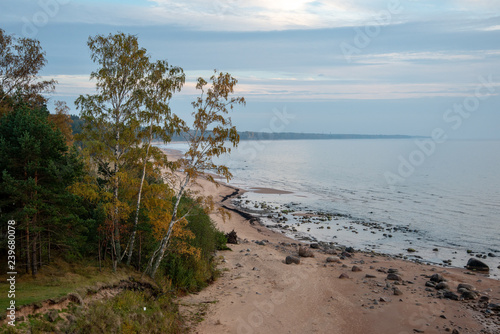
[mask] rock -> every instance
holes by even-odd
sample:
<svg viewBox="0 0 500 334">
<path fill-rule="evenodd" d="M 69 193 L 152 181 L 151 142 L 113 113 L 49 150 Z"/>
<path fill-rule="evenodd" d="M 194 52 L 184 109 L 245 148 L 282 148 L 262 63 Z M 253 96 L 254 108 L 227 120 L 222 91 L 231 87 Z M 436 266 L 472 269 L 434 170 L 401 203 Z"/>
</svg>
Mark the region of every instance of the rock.
<svg viewBox="0 0 500 334">
<path fill-rule="evenodd" d="M 436 282 L 431 281 L 427 281 L 425 284 L 426 288 L 427 287 L 435 288 L 437 284 Z"/>
<path fill-rule="evenodd" d="M 342 273 L 339 277 L 339 279 L 349 279 L 350 278 L 346 273 Z"/>
<path fill-rule="evenodd" d="M 399 296 L 403 294 L 403 293 L 399 288 L 395 287 L 394 286 L 393 291 L 394 295 Z"/>
<path fill-rule="evenodd" d="M 387 272 L 390 273 L 398 273 L 398 269 L 393 268 L 389 268 Z"/>
<path fill-rule="evenodd" d="M 465 300 L 475 300 L 479 298 L 479 296 L 477 292 L 468 290 L 466 290 L 461 294 L 461 298 Z"/>
<path fill-rule="evenodd" d="M 456 294 L 448 290 L 445 290 L 444 295 L 443 293 L 443 297 L 448 299 L 455 300 L 459 300 L 459 296 Z"/>
<path fill-rule="evenodd" d="M 471 291 L 475 291 L 476 289 L 473 285 L 465 283 L 460 283 L 457 288 L 457 289 L 459 292 L 463 292 L 464 291 L 459 291 L 463 289 Z"/>
<path fill-rule="evenodd" d="M 295 256 L 287 256 L 285 260 L 285 263 L 288 264 L 292 264 L 292 263 L 296 264 L 300 264 L 300 258 Z"/>
<path fill-rule="evenodd" d="M 496 255 L 492 253 L 488 253 L 488 256 L 491 257 L 496 257 Z"/>
<path fill-rule="evenodd" d="M 398 274 L 392 273 L 390 273 L 388 274 L 386 279 L 389 280 L 398 281 L 402 281 L 401 275 L 400 277 Z"/>
<path fill-rule="evenodd" d="M 366 274 L 365 277 L 368 278 L 376 278 L 376 276 L 371 274 Z"/>
<path fill-rule="evenodd" d="M 318 243 L 311 243 L 310 246 L 310 248 L 317 249 L 321 248 L 320 247 Z"/>
<path fill-rule="evenodd" d="M 470 270 L 482 271 L 487 272 L 489 271 L 489 267 L 483 262 L 475 258 L 470 258 L 467 263 L 466 268 Z"/>
<path fill-rule="evenodd" d="M 444 277 L 440 274 L 433 274 L 430 279 L 430 281 L 438 283 L 445 281 Z"/>
<path fill-rule="evenodd" d="M 314 253 L 309 249 L 305 247 L 300 246 L 299 249 L 299 256 L 302 257 L 314 257 Z"/>
<path fill-rule="evenodd" d="M 416 252 L 416 250 L 412 248 L 408 248 L 407 251 L 408 252 L 412 253 L 415 252 Z"/>
<path fill-rule="evenodd" d="M 349 253 L 354 253 L 355 251 L 353 247 L 348 247 L 344 250 Z"/>
<path fill-rule="evenodd" d="M 492 310 L 493 311 L 499 312 L 500 310 L 500 304 L 494 304 L 492 303 L 488 305 L 488 308 Z"/>
<path fill-rule="evenodd" d="M 490 299 L 490 297 L 488 296 L 481 296 L 478 302 L 479 303 L 485 304 L 486 302 L 486 304 L 489 303 Z"/>
<path fill-rule="evenodd" d="M 355 272 L 361 272 L 362 270 L 361 268 L 355 265 L 352 267 L 352 271 Z"/>
<path fill-rule="evenodd" d="M 453 329 L 452 334 L 460 334 L 458 330 L 457 329 Z"/>
<path fill-rule="evenodd" d="M 341 262 L 340 258 L 336 257 L 328 257 L 326 260 L 327 263 L 341 263 Z"/>
<path fill-rule="evenodd" d="M 230 244 L 237 244 L 238 242 L 237 234 L 236 233 L 233 228 L 233 230 L 232 231 L 226 234 L 227 243 Z"/>
<path fill-rule="evenodd" d="M 438 248 L 434 248 L 433 250 L 434 252 L 438 252 L 440 250 Z"/>
<path fill-rule="evenodd" d="M 267 244 L 263 241 L 256 241 L 255 243 L 258 245 L 264 246 Z"/>
<path fill-rule="evenodd" d="M 55 322 L 57 319 L 59 315 L 58 316 L 58 311 L 54 309 L 52 309 L 47 313 L 47 317 L 50 322 Z"/>
<path fill-rule="evenodd" d="M 435 287 L 437 290 L 449 289 L 449 285 L 448 283 L 443 281 L 443 282 L 438 283 Z"/>
<path fill-rule="evenodd" d="M 385 297 L 380 297 L 379 300 L 381 302 L 390 302 L 391 300 L 389 298 Z"/>
</svg>

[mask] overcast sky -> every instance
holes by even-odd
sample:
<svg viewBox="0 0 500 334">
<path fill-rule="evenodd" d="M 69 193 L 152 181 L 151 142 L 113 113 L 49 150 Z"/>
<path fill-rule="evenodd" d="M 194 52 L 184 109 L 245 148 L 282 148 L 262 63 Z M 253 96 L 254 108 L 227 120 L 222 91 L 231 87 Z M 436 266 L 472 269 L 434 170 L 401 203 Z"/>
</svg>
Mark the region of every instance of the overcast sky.
<svg viewBox="0 0 500 334">
<path fill-rule="evenodd" d="M 175 96 L 172 102 L 175 111 L 182 115 L 189 115 L 195 80 L 198 76 L 208 77 L 214 68 L 229 72 L 239 80 L 238 94 L 247 98 L 247 107 L 236 110 L 233 119 L 239 129 L 259 131 L 274 128 L 280 131 L 334 133 L 430 135 L 435 128 L 443 128 L 451 138 L 500 138 L 500 0 L 352 0 L 348 1 L 330 0 L 216 0 L 212 1 L 150 0 L 38 0 L 0 0 L 0 26 L 8 33 L 39 39 L 47 53 L 48 63 L 42 75 L 58 80 L 57 91 L 51 99 L 66 100 L 76 114 L 73 102 L 78 95 L 92 93 L 94 85 L 88 78 L 94 68 L 86 43 L 90 35 L 115 33 L 120 31 L 137 35 L 140 43 L 154 59 L 167 59 L 170 64 L 185 68 L 188 80 L 183 92 Z M 286 116 L 286 121 L 276 127 L 276 112 Z"/>
</svg>

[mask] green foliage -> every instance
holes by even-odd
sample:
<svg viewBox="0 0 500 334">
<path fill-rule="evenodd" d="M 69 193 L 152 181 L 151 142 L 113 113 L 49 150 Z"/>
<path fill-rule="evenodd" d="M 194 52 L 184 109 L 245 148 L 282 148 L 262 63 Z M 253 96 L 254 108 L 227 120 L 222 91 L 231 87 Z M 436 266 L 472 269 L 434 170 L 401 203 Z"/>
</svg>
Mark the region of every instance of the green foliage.
<svg viewBox="0 0 500 334">
<path fill-rule="evenodd" d="M 187 217 L 188 222 L 187 229 L 194 233 L 195 237 L 189 241 L 190 245 L 199 249 L 202 256 L 198 256 L 183 254 L 178 254 L 175 249 L 171 249 L 166 257 L 165 264 L 165 273 L 171 279 L 172 283 L 176 288 L 187 291 L 199 291 L 210 282 L 216 279 L 219 274 L 216 265 L 214 255 L 216 250 L 226 248 L 226 240 L 224 234 L 217 229 L 211 219 L 200 206 L 193 206 L 193 200 L 185 197 L 181 202 L 180 213 L 183 214 L 189 209 L 190 213 Z"/>
</svg>

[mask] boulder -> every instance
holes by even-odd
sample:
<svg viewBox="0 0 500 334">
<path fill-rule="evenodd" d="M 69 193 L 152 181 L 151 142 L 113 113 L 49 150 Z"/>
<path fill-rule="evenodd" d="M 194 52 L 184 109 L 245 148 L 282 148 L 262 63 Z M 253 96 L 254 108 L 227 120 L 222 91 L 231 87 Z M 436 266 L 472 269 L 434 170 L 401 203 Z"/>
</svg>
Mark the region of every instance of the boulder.
<svg viewBox="0 0 500 334">
<path fill-rule="evenodd" d="M 461 298 L 465 300 L 475 300 L 479 298 L 479 294 L 477 292 L 468 290 L 466 290 L 461 294 Z"/>
<path fill-rule="evenodd" d="M 476 289 L 473 285 L 465 283 L 460 283 L 457 288 L 457 290 L 460 292 L 464 292 L 460 290 L 462 290 L 475 291 Z"/>
<path fill-rule="evenodd" d="M 327 263 L 341 263 L 341 262 L 340 258 L 336 257 L 328 257 L 326 260 Z"/>
<path fill-rule="evenodd" d="M 292 264 L 292 263 L 296 264 L 300 264 L 300 258 L 295 256 L 287 256 L 285 260 L 285 263 L 288 264 Z"/>
<path fill-rule="evenodd" d="M 445 281 L 444 277 L 440 274 L 433 274 L 430 279 L 430 281 L 438 283 Z"/>
<path fill-rule="evenodd" d="M 320 247 L 318 243 L 311 243 L 310 246 L 310 248 L 317 249 L 321 248 Z"/>
<path fill-rule="evenodd" d="M 299 249 L 299 256 L 302 257 L 314 257 L 314 253 L 308 248 L 300 246 Z"/>
<path fill-rule="evenodd" d="M 443 282 L 438 283 L 435 287 L 437 290 L 449 289 L 449 287 L 448 283 L 443 281 Z"/>
<path fill-rule="evenodd" d="M 361 268 L 355 265 L 352 267 L 352 271 L 355 272 L 361 272 L 362 270 Z"/>
<path fill-rule="evenodd" d="M 482 261 L 475 258 L 470 258 L 467 263 L 466 268 L 470 270 L 482 271 L 487 272 L 489 271 L 489 266 L 487 265 L 483 262 Z"/>
<path fill-rule="evenodd" d="M 389 280 L 398 281 L 402 281 L 402 279 L 400 275 L 394 273 L 390 273 L 388 274 L 386 279 Z"/>
</svg>

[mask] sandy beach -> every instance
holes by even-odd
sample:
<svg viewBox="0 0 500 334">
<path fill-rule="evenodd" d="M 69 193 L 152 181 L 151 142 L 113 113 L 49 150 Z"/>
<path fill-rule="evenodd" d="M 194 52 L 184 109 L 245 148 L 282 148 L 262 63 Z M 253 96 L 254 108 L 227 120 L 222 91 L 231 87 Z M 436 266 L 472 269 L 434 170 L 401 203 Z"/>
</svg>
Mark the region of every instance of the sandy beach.
<svg viewBox="0 0 500 334">
<path fill-rule="evenodd" d="M 181 310 L 186 315 L 198 313 L 200 321 L 194 325 L 193 333 L 386 333 L 500 333 L 500 281 L 490 279 L 479 273 L 472 273 L 466 269 L 431 266 L 398 259 L 388 256 L 358 252 L 337 247 L 329 249 L 303 244 L 261 226 L 257 220 L 238 214 L 238 209 L 233 207 L 228 196 L 240 194 L 237 189 L 224 185 L 217 187 L 208 181 L 199 180 L 202 193 L 213 196 L 218 205 L 231 209 L 231 219 L 224 221 L 217 215 L 210 215 L 220 229 L 225 232 L 236 231 L 240 242 L 229 245 L 232 250 L 218 252 L 222 277 L 198 294 L 188 295 L 181 300 Z M 300 264 L 285 264 L 285 258 L 290 255 L 298 256 L 300 244 L 315 257 L 300 257 Z M 438 281 L 444 278 L 446 282 L 440 285 L 446 289 L 438 290 L 429 282 L 431 278 Z M 469 284 L 468 289 L 458 291 L 459 284 Z M 452 300 L 463 296 L 474 298 L 469 300 Z M 273 189 L 253 189 L 272 193 Z M 445 293 L 448 298 L 438 298 Z M 470 289 L 475 291 L 465 295 Z"/>
</svg>

